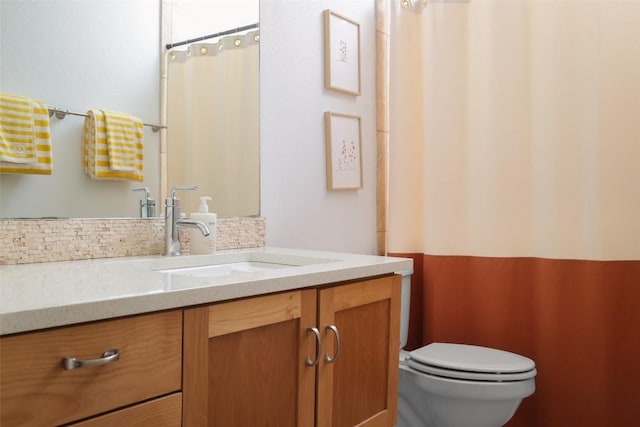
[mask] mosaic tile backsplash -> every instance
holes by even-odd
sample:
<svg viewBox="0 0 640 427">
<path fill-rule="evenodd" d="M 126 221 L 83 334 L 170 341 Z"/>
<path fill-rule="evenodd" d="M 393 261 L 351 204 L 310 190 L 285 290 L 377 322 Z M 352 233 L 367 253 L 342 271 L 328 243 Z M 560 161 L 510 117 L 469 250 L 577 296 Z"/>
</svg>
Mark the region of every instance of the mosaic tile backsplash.
<svg viewBox="0 0 640 427">
<path fill-rule="evenodd" d="M 162 254 L 164 250 L 164 218 L 142 219 L 121 218 L 111 219 L 100 219 L 78 218 L 79 219 L 5 220 L 0 220 L 0 265 L 116 257 L 156 255 Z M 264 218 L 256 217 L 226 217 L 218 219 L 217 232 L 217 250 L 249 248 L 265 246 L 266 234 L 266 222 Z M 188 233 L 181 233 L 182 249 L 184 253 L 188 253 L 189 249 Z"/>
</svg>

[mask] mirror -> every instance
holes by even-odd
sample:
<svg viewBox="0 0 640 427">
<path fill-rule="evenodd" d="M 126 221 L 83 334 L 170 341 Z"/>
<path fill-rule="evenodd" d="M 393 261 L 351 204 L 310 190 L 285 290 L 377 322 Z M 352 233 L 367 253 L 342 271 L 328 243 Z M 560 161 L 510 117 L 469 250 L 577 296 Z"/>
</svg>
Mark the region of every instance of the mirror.
<svg viewBox="0 0 640 427">
<path fill-rule="evenodd" d="M 214 1 L 174 0 L 169 4 L 163 4 L 163 15 L 170 16 L 170 28 L 164 28 L 171 44 L 179 44 L 189 40 L 198 40 L 170 49 L 167 59 L 167 188 L 182 184 L 198 184 L 198 190 L 179 193 L 183 213 L 197 212 L 201 195 L 212 197 L 211 211 L 223 216 L 259 216 L 259 24 L 258 0 L 218 0 Z"/>
<path fill-rule="evenodd" d="M 108 109 L 127 112 L 150 124 L 159 124 L 161 115 L 160 97 L 161 32 L 168 33 L 159 25 L 171 23 L 170 18 L 164 15 L 167 7 L 172 7 L 173 19 L 186 21 L 197 16 L 199 22 L 213 19 L 219 11 L 193 14 L 193 7 L 174 7 L 181 3 L 217 5 L 218 1 L 147 1 L 127 0 L 116 2 L 88 2 L 73 0 L 56 1 L 38 0 L 27 2 L 19 0 L 1 0 L 0 5 L 0 92 L 17 94 L 44 100 L 48 106 L 82 114 L 91 109 Z M 81 139 L 84 118 L 67 115 L 64 119 L 50 118 L 53 166 L 53 175 L 0 174 L 0 218 L 87 217 L 138 217 L 140 212 L 139 201 L 143 192 L 132 190 L 147 186 L 156 202 L 156 214 L 162 212 L 161 177 L 160 134 L 152 131 L 150 127 L 144 127 L 144 181 L 93 180 L 84 173 L 81 162 Z M 215 32 L 217 28 L 196 29 L 199 24 L 190 26 L 199 35 Z M 178 33 L 177 24 L 171 37 L 191 37 Z"/>
<path fill-rule="evenodd" d="M 1 0 L 0 5 L 0 91 L 29 97 L 45 101 L 48 106 L 83 114 L 90 109 L 105 109 L 126 112 L 151 125 L 159 122 L 160 85 L 159 66 L 160 61 L 159 42 L 160 2 L 123 1 L 119 2 L 47 1 Z M 84 117 L 68 115 L 63 119 L 50 118 L 52 157 L 52 175 L 0 174 L 0 217 L 7 218 L 75 217 L 138 217 L 141 193 L 132 189 L 147 186 L 154 198 L 158 198 L 160 186 L 159 134 L 144 126 L 144 181 L 114 180 L 95 180 L 83 172 L 81 151 Z"/>
</svg>

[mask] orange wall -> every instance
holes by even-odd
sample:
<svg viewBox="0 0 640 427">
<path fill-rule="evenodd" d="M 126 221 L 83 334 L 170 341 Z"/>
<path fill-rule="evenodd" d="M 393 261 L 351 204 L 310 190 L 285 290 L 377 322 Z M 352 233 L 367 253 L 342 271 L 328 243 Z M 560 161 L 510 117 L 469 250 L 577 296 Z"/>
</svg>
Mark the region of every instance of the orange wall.
<svg viewBox="0 0 640 427">
<path fill-rule="evenodd" d="M 409 347 L 413 348 L 433 341 L 465 343 L 500 348 L 530 357 L 537 363 L 536 393 L 525 400 L 508 427 L 624 426 L 636 425 L 640 419 L 640 261 L 591 261 L 530 258 L 508 258 L 465 256 L 438 256 L 418 254 L 396 254 L 411 257 L 415 260 L 412 286 L 412 310 Z"/>
</svg>

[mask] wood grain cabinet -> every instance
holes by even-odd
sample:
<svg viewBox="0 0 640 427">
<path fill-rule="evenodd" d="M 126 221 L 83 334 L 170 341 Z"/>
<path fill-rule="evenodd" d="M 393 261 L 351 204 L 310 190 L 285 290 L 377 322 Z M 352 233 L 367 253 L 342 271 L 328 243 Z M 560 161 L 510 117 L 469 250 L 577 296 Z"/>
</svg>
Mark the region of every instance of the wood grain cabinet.
<svg viewBox="0 0 640 427">
<path fill-rule="evenodd" d="M 181 426 L 182 310 L 145 315 L 9 336 L 0 338 L 0 423 L 3 427 L 22 426 L 52 426 L 77 422 L 80 426 L 134 425 Z"/>
<path fill-rule="evenodd" d="M 183 426 L 297 426 L 301 427 L 318 426 L 346 427 L 357 426 L 394 426 L 396 421 L 399 335 L 400 277 L 389 276 L 381 278 L 314 289 L 299 290 L 251 298 L 184 310 Z"/>
<path fill-rule="evenodd" d="M 399 332 L 400 276 L 386 276 L 374 279 L 253 297 L 200 307 L 143 315 L 2 337 L 0 341 L 0 423 L 1 427 L 66 425 L 75 427 L 138 426 L 171 427 L 176 426 L 276 426 L 389 427 L 395 425 L 396 416 Z"/>
</svg>

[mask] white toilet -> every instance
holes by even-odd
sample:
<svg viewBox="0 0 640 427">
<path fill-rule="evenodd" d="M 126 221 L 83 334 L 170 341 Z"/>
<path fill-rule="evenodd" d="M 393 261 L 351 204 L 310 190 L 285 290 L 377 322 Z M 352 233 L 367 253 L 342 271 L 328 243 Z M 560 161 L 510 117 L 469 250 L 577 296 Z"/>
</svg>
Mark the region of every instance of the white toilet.
<svg viewBox="0 0 640 427">
<path fill-rule="evenodd" d="M 402 272 L 401 341 L 399 378 L 398 427 L 501 427 L 513 416 L 523 399 L 535 392 L 535 364 L 531 359 L 506 351 L 470 345 L 443 343 L 433 343 L 409 352 L 403 350 L 407 340 L 410 302 L 410 280 L 412 271 Z"/>
</svg>

